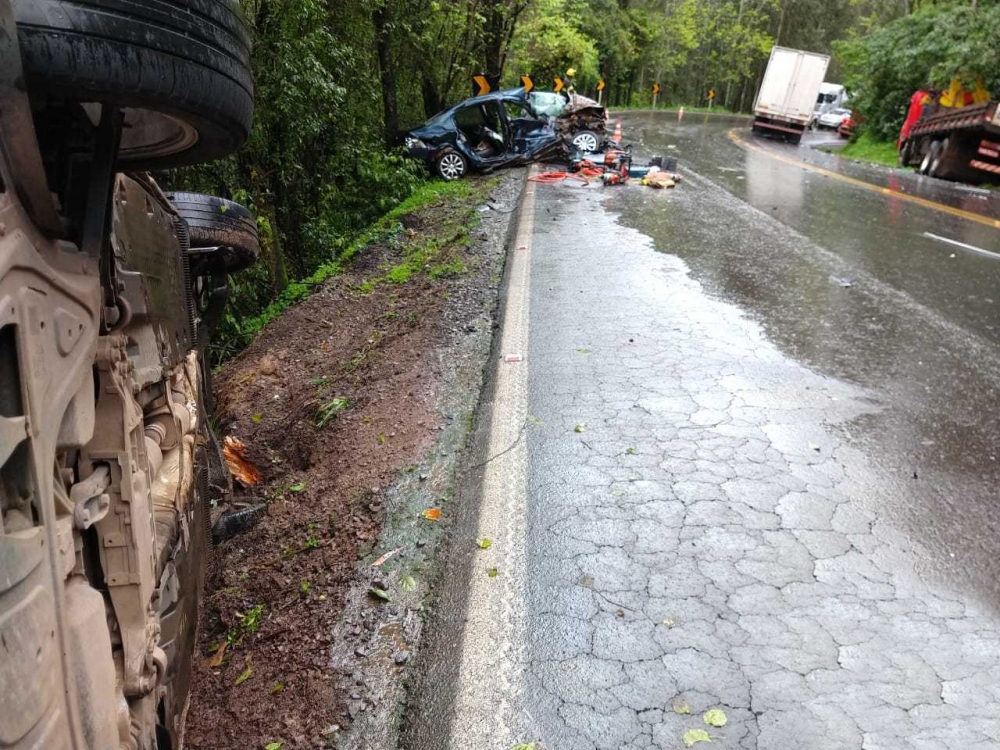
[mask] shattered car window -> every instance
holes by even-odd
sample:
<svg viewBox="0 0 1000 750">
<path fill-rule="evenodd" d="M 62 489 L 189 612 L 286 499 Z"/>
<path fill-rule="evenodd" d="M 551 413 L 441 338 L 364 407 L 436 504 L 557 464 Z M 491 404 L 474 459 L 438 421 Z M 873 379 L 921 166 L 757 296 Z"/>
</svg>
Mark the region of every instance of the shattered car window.
<svg viewBox="0 0 1000 750">
<path fill-rule="evenodd" d="M 559 117 L 565 109 L 567 104 L 566 98 L 559 94 L 550 92 L 532 92 L 528 95 L 532 108 L 538 116 L 546 116 Z"/>
<path fill-rule="evenodd" d="M 515 102 L 504 102 L 504 107 L 510 120 L 525 119 L 534 119 L 529 111 Z"/>
</svg>

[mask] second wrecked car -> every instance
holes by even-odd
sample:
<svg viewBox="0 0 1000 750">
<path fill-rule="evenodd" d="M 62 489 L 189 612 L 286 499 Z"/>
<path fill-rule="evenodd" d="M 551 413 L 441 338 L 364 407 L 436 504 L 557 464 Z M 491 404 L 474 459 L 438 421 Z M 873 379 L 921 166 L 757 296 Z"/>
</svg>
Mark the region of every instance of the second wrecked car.
<svg viewBox="0 0 1000 750">
<path fill-rule="evenodd" d="M 523 87 L 468 99 L 437 115 L 422 126 L 409 132 L 404 140 L 408 154 L 425 162 L 430 170 L 447 180 L 459 179 L 471 171 L 485 171 L 543 160 L 559 160 L 568 158 L 570 151 L 595 152 L 600 150 L 606 137 L 607 110 L 595 101 L 572 93 L 526 92 Z"/>
</svg>

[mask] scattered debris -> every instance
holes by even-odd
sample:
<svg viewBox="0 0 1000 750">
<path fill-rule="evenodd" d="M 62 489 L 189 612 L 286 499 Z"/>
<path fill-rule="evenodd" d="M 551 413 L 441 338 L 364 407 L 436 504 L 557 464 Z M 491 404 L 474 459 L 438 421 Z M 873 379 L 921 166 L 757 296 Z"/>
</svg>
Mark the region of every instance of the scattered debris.
<svg viewBox="0 0 1000 750">
<path fill-rule="evenodd" d="M 687 700 L 682 696 L 676 696 L 671 703 L 671 708 L 673 712 L 679 715 L 686 715 L 691 713 L 691 707 Z"/>
<path fill-rule="evenodd" d="M 703 718 L 704 723 L 710 726 L 717 727 L 723 727 L 727 722 L 727 715 L 720 709 L 715 708 L 709 710 L 704 713 Z"/>
<path fill-rule="evenodd" d="M 399 547 L 387 552 L 382 555 L 372 563 L 372 567 L 378 567 L 380 566 L 392 557 L 401 551 L 403 547 Z"/>
<path fill-rule="evenodd" d="M 488 538 L 481 538 L 477 539 L 476 543 L 479 548 L 483 550 L 489 549 L 492 545 L 492 540 Z"/>
<path fill-rule="evenodd" d="M 441 516 L 441 510 L 437 508 L 430 508 L 425 510 L 424 510 L 422 514 L 424 518 L 430 521 L 437 521 Z"/>
<path fill-rule="evenodd" d="M 250 462 L 247 456 L 247 448 L 243 442 L 232 436 L 225 436 L 222 453 L 227 467 L 234 478 L 243 486 L 248 488 L 257 484 L 262 480 L 263 476 L 260 470 Z"/>
<path fill-rule="evenodd" d="M 683 742 L 686 747 L 690 747 L 699 742 L 706 742 L 711 743 L 711 737 L 704 729 L 690 729 L 683 735 Z"/>
<path fill-rule="evenodd" d="M 488 577 L 491 578 L 496 578 L 498 575 L 498 569 L 494 567 L 495 568 L 490 568 L 487 572 Z"/>
<path fill-rule="evenodd" d="M 374 586 L 368 589 L 369 595 L 382 600 L 387 601 L 391 601 L 391 597 L 389 593 L 383 589 Z"/>
</svg>

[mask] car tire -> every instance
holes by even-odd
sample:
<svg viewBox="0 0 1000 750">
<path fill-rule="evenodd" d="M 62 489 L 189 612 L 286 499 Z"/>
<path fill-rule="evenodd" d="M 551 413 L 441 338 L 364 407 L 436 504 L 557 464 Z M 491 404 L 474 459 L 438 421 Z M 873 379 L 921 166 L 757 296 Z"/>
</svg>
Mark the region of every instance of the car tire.
<svg viewBox="0 0 1000 750">
<path fill-rule="evenodd" d="M 449 150 L 439 157 L 435 164 L 435 171 L 443 180 L 450 181 L 463 178 L 468 173 L 468 161 L 459 151 Z"/>
<path fill-rule="evenodd" d="M 571 145 L 581 152 L 590 153 L 597 153 L 600 149 L 601 139 L 596 132 L 588 130 L 583 130 L 574 134 L 570 141 Z"/>
<path fill-rule="evenodd" d="M 187 0 L 182 3 L 165 0 L 13 0 L 27 87 L 34 101 L 49 99 L 107 103 L 124 108 L 125 124 L 119 156 L 120 167 L 131 170 L 156 170 L 212 160 L 234 151 L 249 135 L 253 113 L 253 87 L 250 69 L 250 35 L 236 0 Z"/>
<path fill-rule="evenodd" d="M 199 250 L 214 248 L 210 257 L 218 259 L 228 274 L 247 268 L 258 259 L 260 251 L 259 239 L 256 222 L 251 212 L 240 204 L 222 198 L 190 192 L 172 192 L 167 196 L 188 227 L 192 255 L 198 255 Z"/>
</svg>

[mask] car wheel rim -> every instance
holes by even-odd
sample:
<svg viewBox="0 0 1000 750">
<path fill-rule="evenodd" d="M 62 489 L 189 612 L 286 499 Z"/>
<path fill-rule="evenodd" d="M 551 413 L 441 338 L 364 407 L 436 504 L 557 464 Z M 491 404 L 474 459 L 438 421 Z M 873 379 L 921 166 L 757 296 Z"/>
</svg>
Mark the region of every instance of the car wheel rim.
<svg viewBox="0 0 1000 750">
<path fill-rule="evenodd" d="M 579 135 L 574 141 L 574 145 L 578 148 L 584 151 L 594 153 L 597 149 L 597 141 L 596 137 L 589 133 Z"/>
<path fill-rule="evenodd" d="M 441 159 L 440 166 L 440 170 L 443 177 L 448 180 L 460 178 L 464 172 L 464 164 L 461 158 L 454 154 L 447 154 Z"/>
</svg>

